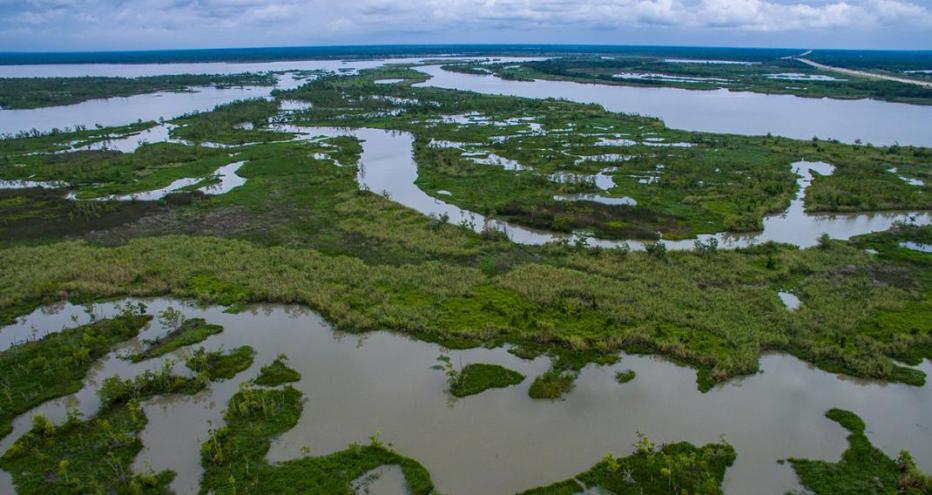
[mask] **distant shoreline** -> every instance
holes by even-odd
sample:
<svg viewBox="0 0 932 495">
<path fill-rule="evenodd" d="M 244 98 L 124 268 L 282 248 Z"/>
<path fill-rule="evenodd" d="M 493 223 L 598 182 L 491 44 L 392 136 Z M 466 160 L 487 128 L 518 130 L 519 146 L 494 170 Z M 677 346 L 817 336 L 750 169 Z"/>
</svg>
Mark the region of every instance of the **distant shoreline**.
<svg viewBox="0 0 932 495">
<path fill-rule="evenodd" d="M 0 52 L 0 65 L 77 64 L 144 64 L 210 62 L 244 62 L 382 58 L 398 56 L 429 55 L 441 56 L 462 55 L 476 56 L 515 55 L 548 55 L 598 53 L 634 56 L 640 55 L 710 57 L 725 57 L 738 60 L 785 57 L 799 55 L 801 48 L 750 48 L 617 45 L 541 44 L 429 44 L 425 45 L 372 45 L 193 49 L 81 52 Z M 873 57 L 909 57 L 932 61 L 932 51 L 818 50 L 818 54 L 825 54 L 834 57 L 858 57 L 866 54 Z"/>
</svg>

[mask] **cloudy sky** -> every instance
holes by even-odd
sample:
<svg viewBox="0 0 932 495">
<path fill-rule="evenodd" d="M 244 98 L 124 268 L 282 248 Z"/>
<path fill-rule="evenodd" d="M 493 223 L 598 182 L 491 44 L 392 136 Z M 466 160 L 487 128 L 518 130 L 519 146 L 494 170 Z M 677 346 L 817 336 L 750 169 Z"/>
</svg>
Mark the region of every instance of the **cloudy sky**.
<svg viewBox="0 0 932 495">
<path fill-rule="evenodd" d="M 0 51 L 74 50 L 108 50 L 300 45 L 428 43 L 564 43 L 661 44 L 827 48 L 879 48 L 932 49 L 932 0 L 0 0 Z"/>
</svg>

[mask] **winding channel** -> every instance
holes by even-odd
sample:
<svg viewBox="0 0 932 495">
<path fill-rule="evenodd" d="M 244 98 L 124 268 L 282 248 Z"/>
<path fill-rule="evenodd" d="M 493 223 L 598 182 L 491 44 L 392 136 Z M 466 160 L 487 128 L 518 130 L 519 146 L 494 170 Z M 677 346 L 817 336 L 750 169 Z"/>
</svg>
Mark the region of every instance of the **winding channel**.
<svg viewBox="0 0 932 495">
<path fill-rule="evenodd" d="M 346 136 L 352 136 L 362 141 L 363 148 L 357 179 L 360 187 L 378 193 L 386 193 L 391 200 L 430 216 L 438 217 L 446 215 L 451 223 L 467 225 L 478 233 L 487 228 L 503 232 L 514 243 L 533 245 L 562 241 L 572 242 L 579 238 L 585 237 L 589 245 L 610 248 L 626 246 L 633 250 L 644 250 L 645 242 L 633 240 L 609 240 L 590 238 L 582 234 L 566 235 L 532 229 L 469 211 L 429 195 L 415 184 L 417 177 L 417 165 L 413 157 L 412 148 L 414 139 L 411 133 L 368 128 L 352 129 L 317 127 L 284 126 L 277 129 L 303 134 L 304 138 Z M 803 200 L 806 190 L 812 179 L 812 170 L 827 176 L 834 169 L 827 163 L 802 161 L 792 164 L 798 176 L 799 191 L 788 209 L 782 213 L 765 217 L 763 231 L 752 234 L 723 233 L 697 236 L 702 242 L 715 238 L 723 248 L 739 248 L 770 241 L 792 244 L 803 248 L 816 245 L 820 236 L 825 233 L 836 239 L 847 239 L 854 236 L 888 229 L 897 222 L 928 224 L 932 221 L 930 212 L 886 212 L 847 214 L 810 214 L 804 211 Z M 685 250 L 694 248 L 695 239 L 664 241 L 668 249 Z"/>
</svg>

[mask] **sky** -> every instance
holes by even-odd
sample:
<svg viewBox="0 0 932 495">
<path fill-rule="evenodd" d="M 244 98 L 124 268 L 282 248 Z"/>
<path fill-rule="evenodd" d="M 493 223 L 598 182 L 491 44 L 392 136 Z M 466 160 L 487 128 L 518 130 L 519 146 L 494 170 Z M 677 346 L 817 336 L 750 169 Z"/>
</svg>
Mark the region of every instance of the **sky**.
<svg viewBox="0 0 932 495">
<path fill-rule="evenodd" d="M 532 43 L 623 44 L 882 49 L 932 49 L 932 0 L 0 0 L 0 51 L 76 51 L 281 46 L 449 43 Z"/>
</svg>

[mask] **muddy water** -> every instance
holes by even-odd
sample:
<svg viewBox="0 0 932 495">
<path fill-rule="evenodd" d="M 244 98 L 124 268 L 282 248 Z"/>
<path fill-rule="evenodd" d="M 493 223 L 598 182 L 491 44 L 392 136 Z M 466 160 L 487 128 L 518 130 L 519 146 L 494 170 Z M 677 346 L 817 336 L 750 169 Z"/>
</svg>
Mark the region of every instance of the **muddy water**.
<svg viewBox="0 0 932 495">
<path fill-rule="evenodd" d="M 222 425 L 222 411 L 241 381 L 255 378 L 259 368 L 283 352 L 303 378 L 295 385 L 307 398 L 299 425 L 274 441 L 269 457 L 273 462 L 301 456 L 304 446 L 315 456 L 342 450 L 352 441 L 364 443 L 377 431 L 401 453 L 421 461 L 430 471 L 440 492 L 452 494 L 506 494 L 569 477 L 591 466 L 607 453 L 627 454 L 639 431 L 656 441 L 715 442 L 723 434 L 738 452 L 738 461 L 726 474 L 726 493 L 780 494 L 797 486 L 792 469 L 775 461 L 791 456 L 836 460 L 846 446 L 844 430 L 822 416 L 831 407 L 849 408 L 866 419 L 870 439 L 890 456 L 909 448 L 923 469 L 932 470 L 932 388 L 872 383 L 842 378 L 814 369 L 790 356 L 770 354 L 761 358 L 763 373 L 721 385 L 703 395 L 696 388 L 694 371 L 659 359 L 626 355 L 614 366 L 584 368 L 573 391 L 563 401 L 534 401 L 526 395 L 533 377 L 549 368 L 547 359 L 522 360 L 499 348 L 447 352 L 457 368 L 473 362 L 497 363 L 524 373 L 528 378 L 519 385 L 453 401 L 445 391 L 445 375 L 431 367 L 444 349 L 391 332 L 374 332 L 360 336 L 336 332 L 317 314 L 294 306 L 259 306 L 238 315 L 224 314 L 221 307 L 197 308 L 174 300 L 146 300 L 151 312 L 174 306 L 190 317 L 202 317 L 225 326 L 224 332 L 209 338 L 203 345 L 209 349 L 251 345 L 257 350 L 255 365 L 232 380 L 216 384 L 199 395 L 157 398 L 143 405 L 150 420 L 142 436 L 145 448 L 136 461 L 135 469 L 173 469 L 179 473 L 172 487 L 180 493 L 195 493 L 200 475 L 198 451 L 210 428 Z M 158 359 L 133 365 L 109 355 L 95 367 L 84 390 L 74 396 L 48 403 L 38 408 L 60 421 L 68 404 L 91 416 L 98 406 L 93 392 L 102 379 L 115 373 L 127 376 L 160 366 Z M 74 314 L 81 318 L 83 307 L 64 304 L 56 311 L 37 311 L 26 319 L 42 331 L 55 331 Z M 31 413 L 16 420 L 14 433 L 0 445 L 3 450 L 28 427 Z M 638 377 L 622 386 L 614 380 L 615 371 L 632 368 Z M 160 335 L 164 330 L 155 322 L 142 338 Z M 112 303 L 94 308 L 101 317 L 114 312 Z M 189 348 L 169 356 L 180 361 Z M 23 333 L 23 325 L 1 330 Z M 932 363 L 926 362 L 920 368 L 932 374 Z M 10 485 L 0 485 L 0 492 L 7 493 Z"/>
<path fill-rule="evenodd" d="M 468 211 L 429 195 L 416 185 L 417 165 L 412 156 L 413 137 L 409 133 L 374 129 L 346 129 L 315 127 L 281 126 L 276 129 L 302 134 L 304 139 L 322 136 L 352 135 L 363 141 L 363 148 L 357 180 L 361 186 L 377 193 L 386 193 L 391 200 L 430 216 L 447 216 L 452 224 L 466 224 L 477 232 L 487 228 L 504 232 L 513 242 L 536 245 L 565 239 L 571 242 L 585 235 L 569 236 L 531 229 Z M 822 175 L 830 175 L 834 168 L 827 163 L 799 161 L 791 165 L 798 176 L 799 193 L 785 212 L 764 218 L 764 231 L 754 234 L 734 234 L 726 233 L 698 236 L 703 242 L 715 237 L 723 248 L 743 247 L 763 242 L 772 241 L 792 244 L 802 247 L 815 246 L 823 232 L 836 239 L 848 239 L 852 236 L 889 229 L 895 222 L 926 224 L 932 222 L 932 216 L 927 212 L 888 212 L 853 214 L 810 214 L 805 212 L 803 202 L 806 189 L 813 179 L 812 171 Z M 615 241 L 587 238 L 589 244 L 608 248 L 626 245 L 633 250 L 644 250 L 644 243 L 637 241 Z M 669 249 L 693 249 L 694 239 L 664 242 Z"/>
<path fill-rule="evenodd" d="M 906 144 L 932 147 L 932 107 L 863 99 L 857 100 L 818 99 L 723 90 L 703 91 L 668 88 L 650 88 L 537 80 L 532 82 L 503 80 L 493 76 L 474 75 L 445 71 L 432 64 L 419 69 L 433 77 L 422 85 L 445 88 L 536 98 L 563 98 L 574 101 L 599 104 L 611 111 L 660 117 L 669 127 L 678 129 L 753 135 L 772 134 L 807 140 L 815 136 L 824 139 L 832 138 L 851 143 L 858 139 L 877 145 Z"/>
</svg>

